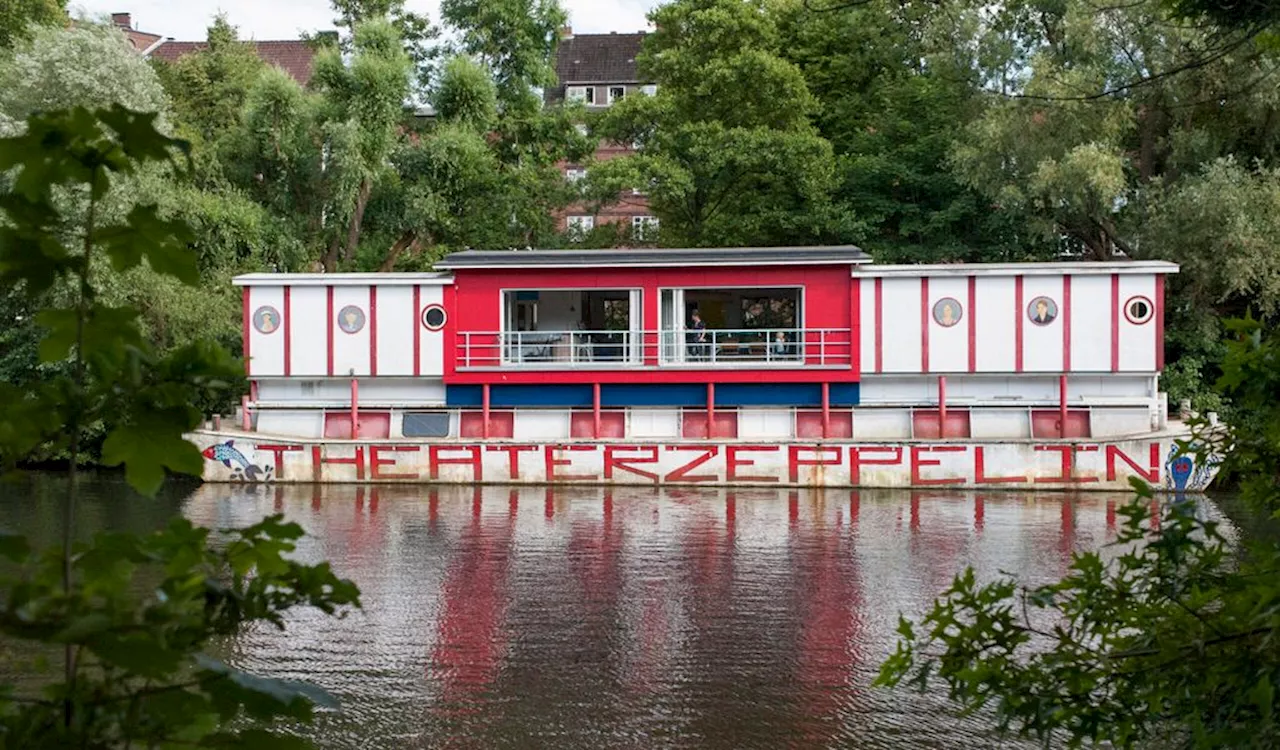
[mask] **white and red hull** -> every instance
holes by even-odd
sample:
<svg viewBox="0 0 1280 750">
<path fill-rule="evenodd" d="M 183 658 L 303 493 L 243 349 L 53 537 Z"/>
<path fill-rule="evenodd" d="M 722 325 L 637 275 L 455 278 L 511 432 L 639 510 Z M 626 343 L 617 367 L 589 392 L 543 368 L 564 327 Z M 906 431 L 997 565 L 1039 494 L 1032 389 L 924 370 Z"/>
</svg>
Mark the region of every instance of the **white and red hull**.
<svg viewBox="0 0 1280 750">
<path fill-rule="evenodd" d="M 667 485 L 1014 489 L 1055 490 L 1128 490 L 1134 477 L 1165 491 L 1204 491 L 1217 471 L 1214 462 L 1181 453 L 1177 441 L 1187 439 L 1186 432 L 1172 431 L 1119 439 L 1059 441 L 1051 440 L 953 440 L 878 442 L 856 441 L 789 442 L 749 441 L 665 441 L 355 440 L 300 439 L 230 431 L 201 431 L 190 436 L 206 455 L 204 479 L 211 482 L 372 483 L 446 483 Z M 236 451 L 222 450 L 222 460 L 212 454 L 218 445 Z"/>
</svg>

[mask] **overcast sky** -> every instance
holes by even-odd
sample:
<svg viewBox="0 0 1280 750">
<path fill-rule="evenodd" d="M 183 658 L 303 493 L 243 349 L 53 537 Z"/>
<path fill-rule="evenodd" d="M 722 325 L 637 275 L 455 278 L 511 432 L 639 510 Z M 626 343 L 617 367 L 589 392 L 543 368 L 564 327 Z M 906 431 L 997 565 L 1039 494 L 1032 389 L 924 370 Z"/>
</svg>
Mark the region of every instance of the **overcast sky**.
<svg viewBox="0 0 1280 750">
<path fill-rule="evenodd" d="M 102 15 L 114 12 L 130 12 L 136 29 L 182 40 L 204 40 L 211 17 L 224 11 L 232 24 L 239 27 L 242 38 L 263 40 L 297 38 L 299 32 L 331 29 L 334 15 L 328 0 L 71 0 L 69 5 L 90 15 Z M 560 0 L 568 11 L 572 27 L 579 33 L 632 32 L 647 28 L 645 14 L 660 0 Z M 426 13 L 437 23 L 439 0 L 408 0 L 405 6 L 417 12 Z"/>
</svg>

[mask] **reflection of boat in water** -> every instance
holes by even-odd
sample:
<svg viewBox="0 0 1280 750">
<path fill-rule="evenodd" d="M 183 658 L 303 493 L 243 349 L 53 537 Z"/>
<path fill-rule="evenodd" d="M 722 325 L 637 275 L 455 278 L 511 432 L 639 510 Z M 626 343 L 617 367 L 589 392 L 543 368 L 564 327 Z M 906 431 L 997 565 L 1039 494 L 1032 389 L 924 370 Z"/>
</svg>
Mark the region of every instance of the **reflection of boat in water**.
<svg viewBox="0 0 1280 750">
<path fill-rule="evenodd" d="M 245 524 L 279 511 L 309 530 L 298 555 L 309 560 L 330 559 L 337 573 L 361 585 L 366 610 L 341 622 L 301 616 L 284 634 L 264 631 L 247 634 L 237 650 L 258 665 L 317 682 L 341 696 L 348 712 L 367 724 L 358 736 L 407 737 L 387 745 L 442 746 L 464 736 L 485 747 L 525 736 L 527 746 L 625 746 L 633 738 L 723 736 L 725 746 L 784 746 L 802 736 L 809 745 L 853 744 L 890 722 L 905 745 L 932 747 L 929 736 L 956 730 L 941 703 L 868 689 L 876 668 L 892 647 L 898 612 L 919 612 L 968 564 L 986 579 L 1009 569 L 1031 584 L 1059 579 L 1075 550 L 1099 548 L 1115 537 L 1118 508 L 1133 496 L 1121 493 L 1053 494 L 703 488 L 205 485 L 192 494 L 184 512 L 202 524 Z"/>
<path fill-rule="evenodd" d="M 688 484 L 879 487 L 959 487 L 1091 490 L 1125 489 L 1133 476 L 1174 492 L 1204 490 L 1215 466 L 1176 450 L 1187 429 L 1170 419 L 1158 379 L 1163 366 L 1163 278 L 1178 267 L 1161 262 L 877 266 L 857 247 L 644 250 L 460 252 L 436 265 L 444 272 L 417 274 L 253 274 L 236 279 L 244 294 L 244 344 L 251 387 L 234 430 L 219 423 L 193 436 L 206 456 L 205 479 L 218 481 L 431 483 Z"/>
</svg>

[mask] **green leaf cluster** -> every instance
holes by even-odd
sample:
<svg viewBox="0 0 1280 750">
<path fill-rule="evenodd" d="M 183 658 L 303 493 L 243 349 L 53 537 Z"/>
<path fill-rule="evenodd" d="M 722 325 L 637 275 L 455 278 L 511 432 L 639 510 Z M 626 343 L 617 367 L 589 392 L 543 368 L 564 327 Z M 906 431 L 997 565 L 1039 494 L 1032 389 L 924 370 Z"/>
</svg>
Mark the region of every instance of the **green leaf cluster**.
<svg viewBox="0 0 1280 750">
<path fill-rule="evenodd" d="M 17 695 L 0 691 L 0 748 L 115 747 L 305 747 L 303 742 L 266 731 L 262 726 L 277 719 L 308 721 L 316 708 L 335 708 L 334 699 L 314 686 L 250 674 L 224 664 L 206 653 L 212 641 L 255 622 L 283 628 L 288 610 L 305 605 L 333 615 L 359 605 L 358 590 L 348 581 L 338 579 L 325 564 L 308 566 L 287 558 L 303 530 L 275 515 L 249 527 L 216 535 L 178 519 L 164 530 L 147 535 L 102 534 L 70 551 L 71 589 L 63 589 L 64 562 L 60 550 L 34 553 L 20 537 L 0 536 L 0 553 L 17 571 L 0 579 L 0 635 L 66 649 L 74 656 L 75 680 L 51 683 L 37 695 Z M 250 719 L 256 726 L 243 732 L 227 729 L 237 719 Z"/>
<path fill-rule="evenodd" d="M 1007 574 L 994 581 L 977 581 L 971 569 L 964 572 L 920 620 L 901 619 L 897 651 L 883 664 L 878 685 L 928 688 L 941 682 L 964 712 L 989 711 L 999 730 L 1076 747 L 1108 742 L 1118 747 L 1214 748 L 1268 748 L 1280 742 L 1275 688 L 1280 675 L 1280 586 L 1274 573 L 1280 564 L 1280 546 L 1273 537 L 1229 539 L 1195 502 L 1178 498 L 1158 501 L 1144 484 L 1136 482 L 1137 499 L 1119 511 L 1125 520 L 1115 543 L 1100 551 L 1076 554 L 1064 579 L 1044 586 L 1026 587 Z M 1275 329 L 1247 320 L 1229 324 L 1234 338 L 1227 344 L 1218 388 L 1240 408 L 1230 428 L 1204 429 L 1185 449 L 1199 449 L 1197 462 L 1224 455 L 1223 473 L 1236 479 L 1245 504 L 1265 514 L 1280 515 L 1280 497 L 1274 480 L 1280 473 L 1280 407 L 1276 401 L 1280 339 Z"/>
</svg>

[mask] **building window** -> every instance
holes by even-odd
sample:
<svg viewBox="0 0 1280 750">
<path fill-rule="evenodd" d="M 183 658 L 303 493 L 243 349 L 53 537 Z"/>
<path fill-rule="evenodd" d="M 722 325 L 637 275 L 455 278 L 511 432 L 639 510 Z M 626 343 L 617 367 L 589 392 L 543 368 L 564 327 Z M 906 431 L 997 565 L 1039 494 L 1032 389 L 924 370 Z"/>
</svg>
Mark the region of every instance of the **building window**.
<svg viewBox="0 0 1280 750">
<path fill-rule="evenodd" d="M 659 225 L 659 218 L 651 216 L 634 216 L 632 219 L 632 227 L 633 237 L 637 239 L 650 239 L 656 236 Z"/>
<path fill-rule="evenodd" d="M 591 86 L 569 86 L 566 90 L 566 97 L 568 101 L 575 102 L 582 102 L 588 105 L 593 105 L 595 102 L 595 87 Z"/>
<path fill-rule="evenodd" d="M 586 177 L 587 171 L 581 168 L 568 168 L 565 172 L 566 179 L 571 183 L 578 183 Z"/>
<path fill-rule="evenodd" d="M 569 216 L 566 221 L 567 230 L 579 240 L 594 229 L 594 216 Z"/>
<path fill-rule="evenodd" d="M 608 96 L 607 104 L 612 104 L 623 99 L 626 94 L 626 90 L 624 86 L 612 86 L 608 88 L 607 96 Z"/>
<path fill-rule="evenodd" d="M 450 414 L 446 411 L 432 411 L 428 412 L 409 412 L 404 414 L 402 425 L 402 433 L 404 437 L 448 437 L 450 432 Z"/>
<path fill-rule="evenodd" d="M 641 86 L 640 90 L 643 94 L 648 96 L 652 96 L 656 95 L 657 89 L 657 85 L 652 84 L 649 84 Z"/>
</svg>

